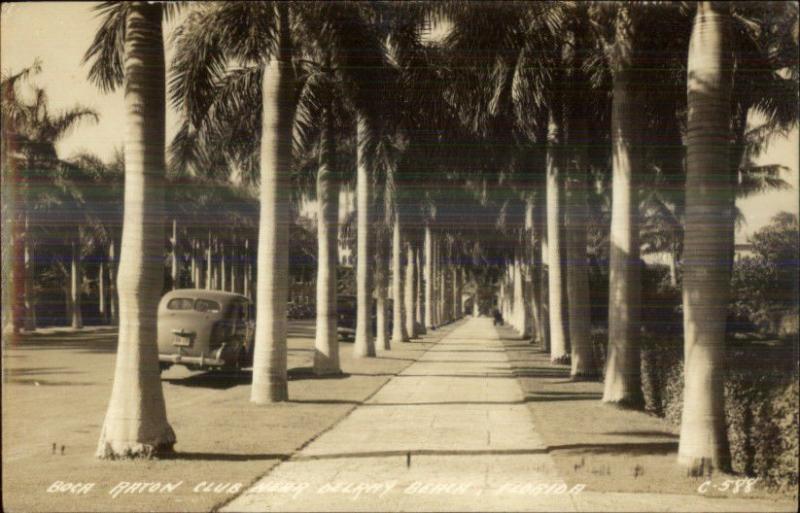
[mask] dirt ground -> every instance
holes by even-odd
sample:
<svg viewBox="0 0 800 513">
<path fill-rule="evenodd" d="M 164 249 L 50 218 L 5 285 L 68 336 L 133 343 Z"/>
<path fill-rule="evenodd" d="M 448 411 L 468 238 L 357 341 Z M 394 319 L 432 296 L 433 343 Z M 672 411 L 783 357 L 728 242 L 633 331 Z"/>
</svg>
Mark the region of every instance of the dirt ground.
<svg viewBox="0 0 800 513">
<path fill-rule="evenodd" d="M 3 348 L 3 510 L 12 512 L 67 511 L 208 511 L 221 504 L 344 417 L 391 378 L 418 358 L 449 329 L 439 329 L 420 341 L 396 345 L 391 352 L 381 352 L 377 359 L 352 359 L 352 343 L 341 343 L 343 378 L 317 379 L 310 374 L 313 351 L 313 321 L 291 322 L 289 344 L 290 402 L 262 407 L 249 402 L 250 376 L 188 371 L 178 365 L 162 374 L 168 417 L 178 439 L 175 456 L 167 460 L 102 462 L 93 456 L 112 386 L 116 339 L 114 333 L 91 333 L 36 335 L 24 337 L 15 345 Z"/>
</svg>

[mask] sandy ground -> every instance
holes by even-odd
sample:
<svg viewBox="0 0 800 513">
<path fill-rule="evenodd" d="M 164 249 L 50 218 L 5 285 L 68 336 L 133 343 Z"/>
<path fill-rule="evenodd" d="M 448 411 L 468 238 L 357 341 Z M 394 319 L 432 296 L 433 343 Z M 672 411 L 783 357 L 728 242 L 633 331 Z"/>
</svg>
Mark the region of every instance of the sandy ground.
<svg viewBox="0 0 800 513">
<path fill-rule="evenodd" d="M 116 340 L 114 333 L 107 330 L 23 336 L 17 344 L 3 346 L 3 510 L 8 511 L 207 511 L 225 501 L 340 420 L 421 355 L 447 328 L 433 332 L 421 341 L 402 344 L 371 359 L 352 359 L 352 343 L 340 344 L 344 378 L 314 379 L 309 373 L 313 352 L 313 321 L 291 322 L 289 344 L 290 402 L 260 407 L 249 402 L 250 376 L 188 371 L 178 365 L 161 374 L 168 416 L 178 440 L 174 459 L 151 461 L 99 461 L 93 456 L 110 394 L 113 376 Z M 154 483 L 147 490 L 113 495 L 115 487 L 137 482 Z M 170 493 L 165 487 L 181 483 Z"/>
</svg>

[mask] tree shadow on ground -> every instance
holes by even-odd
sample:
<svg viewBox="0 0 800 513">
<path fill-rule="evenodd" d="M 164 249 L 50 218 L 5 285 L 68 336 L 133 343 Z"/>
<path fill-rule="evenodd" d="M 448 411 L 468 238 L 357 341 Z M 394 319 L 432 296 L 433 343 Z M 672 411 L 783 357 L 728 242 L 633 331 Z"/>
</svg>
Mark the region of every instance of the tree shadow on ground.
<svg viewBox="0 0 800 513">
<path fill-rule="evenodd" d="M 162 378 L 162 381 L 176 386 L 193 387 L 215 389 L 223 390 L 242 385 L 249 385 L 252 381 L 252 374 L 248 371 L 242 371 L 238 372 L 232 371 L 208 371 L 182 378 Z"/>
<path fill-rule="evenodd" d="M 336 380 L 349 378 L 351 374 L 343 372 L 332 374 L 318 375 L 314 373 L 313 367 L 296 367 L 288 370 L 288 377 L 290 381 L 307 380 Z"/>
<path fill-rule="evenodd" d="M 662 438 L 678 439 L 678 435 L 674 434 L 670 432 L 664 431 L 642 430 L 644 431 L 616 431 L 606 432 L 602 434 L 607 435 L 622 436 L 631 437 L 643 437 Z"/>
<path fill-rule="evenodd" d="M 269 453 L 261 454 L 233 454 L 219 453 L 197 452 L 174 452 L 159 455 L 157 459 L 166 460 L 210 461 L 220 461 L 239 462 L 259 460 L 277 460 L 284 461 L 290 458 L 290 454 Z"/>
<path fill-rule="evenodd" d="M 631 443 L 608 443 L 586 444 L 571 444 L 552 446 L 548 447 L 548 452 L 563 451 L 576 454 L 616 454 L 647 455 L 666 454 L 677 453 L 678 447 L 678 441 L 674 442 Z"/>
<path fill-rule="evenodd" d="M 525 400 L 527 402 L 541 402 L 564 401 L 591 400 L 600 400 L 603 394 L 591 392 L 560 392 L 544 391 L 542 392 L 536 392 L 532 395 L 527 396 Z"/>
</svg>

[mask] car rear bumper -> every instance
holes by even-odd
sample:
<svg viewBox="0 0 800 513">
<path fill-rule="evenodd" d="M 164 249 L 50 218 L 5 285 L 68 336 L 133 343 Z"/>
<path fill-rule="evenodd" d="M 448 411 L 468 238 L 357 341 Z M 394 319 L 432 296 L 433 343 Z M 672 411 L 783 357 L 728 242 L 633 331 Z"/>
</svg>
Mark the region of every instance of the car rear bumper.
<svg viewBox="0 0 800 513">
<path fill-rule="evenodd" d="M 159 361 L 165 363 L 187 365 L 194 365 L 202 367 L 209 367 L 224 366 L 228 364 L 225 360 L 218 357 L 208 356 L 203 355 L 197 356 L 191 356 L 176 354 L 159 354 Z"/>
</svg>

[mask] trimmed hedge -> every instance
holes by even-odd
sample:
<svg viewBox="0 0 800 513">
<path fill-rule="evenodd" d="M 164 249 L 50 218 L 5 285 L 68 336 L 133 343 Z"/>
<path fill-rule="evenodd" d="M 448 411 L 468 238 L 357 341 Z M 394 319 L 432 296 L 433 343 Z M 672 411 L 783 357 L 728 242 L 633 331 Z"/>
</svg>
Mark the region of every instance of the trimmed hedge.
<svg viewBox="0 0 800 513">
<path fill-rule="evenodd" d="M 798 380 L 796 358 L 791 345 L 774 346 L 749 344 L 728 346 L 726 358 L 727 372 L 725 385 L 726 417 L 733 468 L 735 472 L 762 478 L 767 485 L 781 489 L 796 488 L 798 481 Z M 681 420 L 683 384 L 683 367 L 682 342 L 674 339 L 656 339 L 652 337 L 645 341 L 642 353 L 642 384 L 646 411 L 664 418 L 672 424 L 679 425 Z"/>
</svg>

